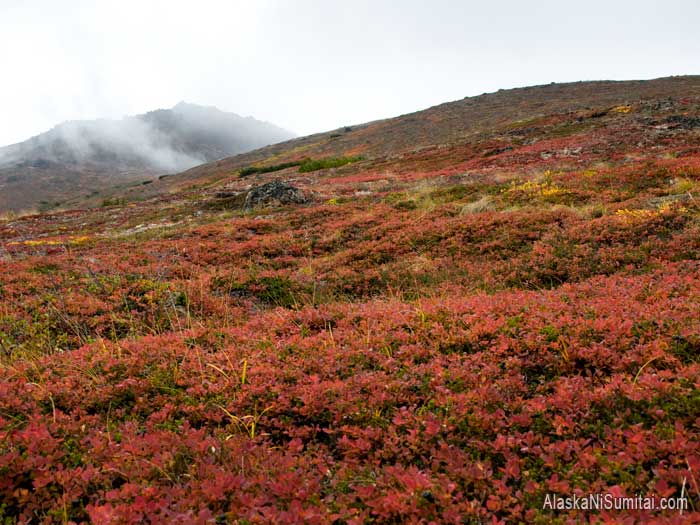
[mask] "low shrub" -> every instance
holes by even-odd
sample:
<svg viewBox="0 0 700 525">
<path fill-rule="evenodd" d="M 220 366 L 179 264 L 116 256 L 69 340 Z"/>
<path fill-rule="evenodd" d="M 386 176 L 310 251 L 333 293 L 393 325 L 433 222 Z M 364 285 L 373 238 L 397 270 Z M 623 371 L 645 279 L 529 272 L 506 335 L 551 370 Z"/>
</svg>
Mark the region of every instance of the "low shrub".
<svg viewBox="0 0 700 525">
<path fill-rule="evenodd" d="M 239 171 L 239 176 L 243 177 L 248 176 L 254 174 L 261 174 L 273 172 L 301 165 L 303 161 L 292 161 L 274 165 L 264 166 L 249 166 L 244 168 Z"/>
<path fill-rule="evenodd" d="M 363 160 L 363 157 L 359 156 L 349 157 L 338 157 L 319 159 L 309 159 L 300 164 L 299 171 L 302 173 L 315 171 L 325 169 L 340 167 L 347 164 Z"/>
<path fill-rule="evenodd" d="M 126 203 L 126 199 L 124 198 L 115 197 L 113 198 L 107 198 L 103 199 L 102 203 L 102 207 L 118 206 L 125 205 Z"/>
</svg>

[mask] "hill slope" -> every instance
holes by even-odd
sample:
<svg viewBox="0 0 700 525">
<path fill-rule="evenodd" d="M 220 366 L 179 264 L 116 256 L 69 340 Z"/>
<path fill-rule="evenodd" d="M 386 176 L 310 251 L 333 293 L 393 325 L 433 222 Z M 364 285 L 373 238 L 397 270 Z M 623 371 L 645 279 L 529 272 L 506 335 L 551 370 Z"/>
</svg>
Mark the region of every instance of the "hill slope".
<svg viewBox="0 0 700 525">
<path fill-rule="evenodd" d="M 699 77 L 636 83 L 588 83 L 502 92 L 480 98 L 483 116 L 463 100 L 409 116 L 301 139 L 213 163 L 151 184 L 163 194 L 123 205 L 30 216 L 0 222 L 0 521 L 50 523 L 540 523 L 686 523 L 700 519 L 700 120 Z M 688 497 L 685 513 L 663 509 L 584 511 L 543 507 L 551 493 Z M 316 161 L 240 176 L 241 167 L 280 165 L 306 155 Z M 362 155 L 341 166 L 322 158 Z M 445 116 L 463 111 L 480 125 Z"/>
<path fill-rule="evenodd" d="M 480 136 L 511 125 L 525 127 L 523 122 L 554 114 L 567 113 L 594 108 L 604 110 L 633 101 L 700 96 L 700 76 L 680 76 L 643 81 L 591 81 L 507 89 L 446 103 L 399 117 L 346 127 L 290 140 L 198 167 L 159 183 L 147 190 L 151 194 L 168 191 L 179 183 L 190 184 L 197 181 L 210 181 L 228 176 L 242 167 L 255 164 L 275 164 L 307 157 L 327 157 L 350 155 L 362 155 L 375 159 L 386 159 L 432 146 L 442 147 L 479 140 Z"/>
<path fill-rule="evenodd" d="M 66 122 L 45 133 L 21 143 L 0 149 L 0 210 L 17 210 L 41 205 L 48 207 L 60 204 L 83 203 L 86 196 L 93 196 L 106 189 L 138 181 L 151 180 L 155 175 L 180 171 L 193 166 L 288 139 L 293 135 L 268 123 L 207 107 L 180 103 L 171 109 L 154 111 L 120 120 L 103 120 Z"/>
</svg>

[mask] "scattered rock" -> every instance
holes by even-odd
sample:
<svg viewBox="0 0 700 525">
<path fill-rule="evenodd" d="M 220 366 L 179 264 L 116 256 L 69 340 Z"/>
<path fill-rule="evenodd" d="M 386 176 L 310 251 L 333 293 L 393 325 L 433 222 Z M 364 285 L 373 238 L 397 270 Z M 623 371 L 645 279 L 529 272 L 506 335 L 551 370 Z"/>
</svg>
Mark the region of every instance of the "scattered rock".
<svg viewBox="0 0 700 525">
<path fill-rule="evenodd" d="M 686 192 L 687 193 L 676 194 L 653 198 L 648 201 L 649 206 L 656 208 L 660 207 L 666 204 L 677 203 L 683 203 L 691 201 L 692 197 L 690 193 Z"/>
<path fill-rule="evenodd" d="M 296 187 L 288 183 L 280 181 L 273 181 L 262 185 L 253 187 L 245 191 L 222 190 L 215 193 L 214 198 L 207 201 L 204 204 L 207 208 L 223 210 L 224 209 L 239 209 L 248 210 L 253 208 L 275 204 L 282 204 L 282 205 L 307 203 L 309 199 L 306 194 Z"/>
<path fill-rule="evenodd" d="M 575 157 L 580 155 L 583 149 L 582 147 L 570 148 L 567 147 L 561 150 L 541 152 L 539 157 L 545 160 L 555 157 L 558 158 Z"/>
<path fill-rule="evenodd" d="M 675 100 L 669 97 L 665 99 L 659 100 L 650 101 L 643 104 L 645 109 L 649 109 L 653 111 L 666 111 L 671 110 L 675 108 L 676 104 Z"/>
<path fill-rule="evenodd" d="M 275 202 L 282 204 L 303 204 L 308 202 L 308 198 L 301 190 L 290 184 L 280 181 L 273 181 L 260 186 L 255 187 L 248 191 L 243 205 L 244 209 L 248 209 L 260 206 L 268 205 Z"/>
<path fill-rule="evenodd" d="M 583 148 L 581 147 L 569 148 L 567 147 L 563 149 L 556 152 L 558 157 L 568 157 L 577 156 L 581 154 Z"/>
<path fill-rule="evenodd" d="M 690 117 L 683 115 L 673 115 L 666 118 L 666 122 L 676 128 L 680 128 L 689 130 L 696 128 L 700 128 L 700 118 L 696 117 Z"/>
</svg>

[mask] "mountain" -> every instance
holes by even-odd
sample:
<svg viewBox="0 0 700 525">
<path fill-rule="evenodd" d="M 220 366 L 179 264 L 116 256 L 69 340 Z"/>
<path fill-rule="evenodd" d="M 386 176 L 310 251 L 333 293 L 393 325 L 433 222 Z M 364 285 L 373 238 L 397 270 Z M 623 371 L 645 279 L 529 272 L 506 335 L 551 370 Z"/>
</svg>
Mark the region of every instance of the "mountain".
<svg viewBox="0 0 700 525">
<path fill-rule="evenodd" d="M 659 104 L 670 98 L 676 100 L 700 96 L 700 76 L 678 76 L 647 80 L 615 81 L 585 81 L 506 89 L 445 103 L 426 109 L 397 117 L 356 125 L 352 125 L 275 144 L 208 164 L 201 165 L 180 174 L 157 181 L 146 190 L 146 195 L 156 195 L 200 181 L 218 180 L 246 166 L 262 164 L 278 164 L 307 157 L 330 157 L 348 155 L 363 155 L 372 159 L 373 167 L 399 165 L 401 170 L 408 169 L 408 158 L 418 156 L 421 149 L 440 148 L 437 152 L 428 152 L 421 154 L 435 160 L 468 144 L 483 142 L 488 137 L 498 137 L 503 141 L 512 141 L 523 131 L 527 132 L 528 124 L 552 115 L 571 115 L 582 112 L 573 119 L 584 118 L 587 110 L 592 114 L 634 101 L 652 100 Z M 546 126 L 530 131 L 534 134 L 551 131 Z M 139 190 L 133 194 L 141 197 L 145 194 Z M 445 158 L 444 163 L 448 164 L 452 161 Z M 518 133 L 508 127 L 520 129 Z"/>
<path fill-rule="evenodd" d="M 182 102 L 170 109 L 161 109 L 144 114 L 115 120 L 74 121 L 62 123 L 49 131 L 18 144 L 0 148 L 0 210 L 16 210 L 34 207 L 48 207 L 79 202 L 87 196 L 96 197 L 100 191 L 124 184 L 152 180 L 155 175 L 181 171 L 197 165 L 291 138 L 291 133 L 268 123 L 207 107 Z"/>
</svg>

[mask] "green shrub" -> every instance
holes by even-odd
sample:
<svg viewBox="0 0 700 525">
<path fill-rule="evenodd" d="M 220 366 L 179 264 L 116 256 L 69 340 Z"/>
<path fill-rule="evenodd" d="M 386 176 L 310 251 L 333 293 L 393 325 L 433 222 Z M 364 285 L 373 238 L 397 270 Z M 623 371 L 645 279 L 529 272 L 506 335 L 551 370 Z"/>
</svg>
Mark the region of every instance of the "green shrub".
<svg viewBox="0 0 700 525">
<path fill-rule="evenodd" d="M 299 172 L 304 173 L 324 169 L 340 167 L 353 162 L 363 160 L 363 157 L 359 156 L 353 157 L 339 157 L 319 159 L 310 159 L 303 162 L 299 168 Z"/>
<path fill-rule="evenodd" d="M 361 160 L 364 158 L 356 155 L 355 157 L 341 157 L 318 159 L 306 159 L 297 161 L 293 161 L 267 166 L 249 166 L 239 170 L 239 177 L 245 177 L 254 174 L 263 174 L 278 171 L 292 167 L 299 166 L 299 172 L 304 173 L 324 169 L 338 167 Z"/>
<path fill-rule="evenodd" d="M 293 308 L 297 303 L 297 296 L 305 292 L 299 284 L 285 277 L 273 276 L 269 277 L 252 278 L 244 282 L 237 282 L 224 277 L 218 277 L 212 280 L 212 288 L 226 294 L 235 299 L 254 299 L 267 306 L 280 306 L 286 308 Z"/>
<path fill-rule="evenodd" d="M 125 205 L 127 201 L 123 198 L 113 197 L 115 198 L 105 198 L 102 202 L 102 207 L 118 206 Z"/>
<path fill-rule="evenodd" d="M 239 171 L 239 176 L 243 177 L 258 173 L 266 173 L 278 171 L 291 167 L 302 165 L 302 161 L 292 161 L 279 164 L 266 166 L 249 166 L 244 168 Z"/>
</svg>

